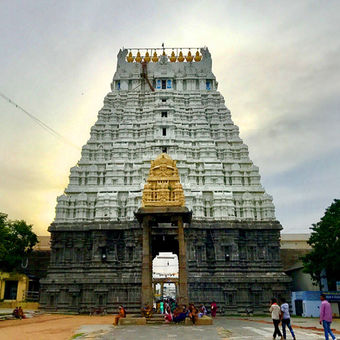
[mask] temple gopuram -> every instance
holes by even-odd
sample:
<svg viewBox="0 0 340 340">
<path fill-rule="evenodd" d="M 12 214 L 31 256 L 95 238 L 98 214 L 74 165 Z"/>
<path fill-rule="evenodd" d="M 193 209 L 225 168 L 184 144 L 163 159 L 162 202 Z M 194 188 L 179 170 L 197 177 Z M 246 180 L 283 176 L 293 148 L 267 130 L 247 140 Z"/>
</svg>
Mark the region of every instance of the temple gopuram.
<svg viewBox="0 0 340 340">
<path fill-rule="evenodd" d="M 82 149 L 80 161 L 70 170 L 69 183 L 63 194 L 57 198 L 56 215 L 49 228 L 51 235 L 51 260 L 47 277 L 41 283 L 41 308 L 51 311 L 68 311 L 85 313 L 97 308 L 102 308 L 109 313 L 117 310 L 118 305 L 123 304 L 129 312 L 140 310 L 141 305 L 154 303 L 152 260 L 161 252 L 171 252 L 178 256 L 178 272 L 176 300 L 180 303 L 209 304 L 215 300 L 221 313 L 243 313 L 247 308 L 257 312 L 267 311 L 268 302 L 272 296 L 283 296 L 289 299 L 289 278 L 283 273 L 279 255 L 281 225 L 276 218 L 272 198 L 264 189 L 260 182 L 259 170 L 249 158 L 248 148 L 239 137 L 239 129 L 233 122 L 222 95 L 217 90 L 218 84 L 212 70 L 212 59 L 208 48 L 164 48 L 123 49 L 118 52 L 117 68 L 97 121 L 92 127 L 90 139 Z"/>
</svg>

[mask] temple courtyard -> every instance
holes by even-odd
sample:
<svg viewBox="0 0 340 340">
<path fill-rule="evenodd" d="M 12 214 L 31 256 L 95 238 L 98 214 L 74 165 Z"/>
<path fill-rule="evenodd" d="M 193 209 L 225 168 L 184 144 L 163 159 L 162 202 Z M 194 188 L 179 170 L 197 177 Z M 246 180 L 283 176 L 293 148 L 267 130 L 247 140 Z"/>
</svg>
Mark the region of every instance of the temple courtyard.
<svg viewBox="0 0 340 340">
<path fill-rule="evenodd" d="M 272 339 L 272 326 L 269 318 L 265 317 L 217 317 L 212 326 L 189 326 L 168 324 L 140 326 L 120 326 L 116 327 L 112 325 L 112 315 L 100 316 L 66 315 L 58 314 L 42 314 L 29 319 L 19 320 L 8 320 L 0 322 L 0 340 L 10 339 L 13 340 L 21 339 L 30 340 L 42 340 L 51 339 L 55 340 L 86 339 L 116 340 L 155 339 L 159 340 L 166 339 L 177 339 L 186 340 L 199 339 L 203 340 L 207 339 L 212 340 L 216 339 L 241 340 L 259 340 Z M 324 339 L 323 333 L 317 319 L 313 318 L 293 318 L 292 321 L 297 340 L 309 339 Z M 336 335 L 340 338 L 340 320 L 335 320 L 332 325 Z M 291 339 L 291 335 L 287 333 L 287 339 Z"/>
</svg>

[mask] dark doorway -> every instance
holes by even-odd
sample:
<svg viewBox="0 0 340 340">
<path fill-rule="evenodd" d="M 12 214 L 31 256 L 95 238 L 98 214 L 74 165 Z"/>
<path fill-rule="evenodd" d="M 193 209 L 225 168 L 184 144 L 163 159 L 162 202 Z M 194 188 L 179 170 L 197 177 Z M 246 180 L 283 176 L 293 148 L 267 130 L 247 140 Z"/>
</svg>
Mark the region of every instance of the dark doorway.
<svg viewBox="0 0 340 340">
<path fill-rule="evenodd" d="M 170 252 L 175 254 L 178 256 L 179 252 L 179 248 L 178 241 L 175 237 L 175 235 L 152 235 L 152 247 L 151 245 L 152 251 L 152 258 L 154 258 L 161 252 Z"/>
<path fill-rule="evenodd" d="M 12 281 L 8 280 L 10 281 L 5 281 L 5 290 L 4 299 L 7 300 L 16 300 L 17 296 L 18 281 Z"/>
<path fill-rule="evenodd" d="M 296 315 L 298 316 L 302 316 L 303 312 L 303 300 L 295 300 L 295 307 Z"/>
</svg>

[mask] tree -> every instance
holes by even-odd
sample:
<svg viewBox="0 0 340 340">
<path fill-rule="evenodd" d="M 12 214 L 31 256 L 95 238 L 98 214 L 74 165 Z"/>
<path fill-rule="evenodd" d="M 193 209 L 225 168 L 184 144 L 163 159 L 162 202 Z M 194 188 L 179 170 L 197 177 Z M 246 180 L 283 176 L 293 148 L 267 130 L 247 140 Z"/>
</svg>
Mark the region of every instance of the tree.
<svg viewBox="0 0 340 340">
<path fill-rule="evenodd" d="M 326 270 L 327 277 L 330 290 L 335 290 L 336 281 L 340 281 L 340 199 L 335 199 L 333 203 L 326 209 L 325 214 L 318 223 L 314 224 L 311 228 L 312 232 L 310 237 L 308 243 L 312 248 L 311 252 L 306 255 L 302 258 L 304 265 L 304 271 L 310 274 L 313 280 L 319 283 L 322 269 Z"/>
<path fill-rule="evenodd" d="M 7 271 L 11 271 L 15 270 L 20 271 L 21 265 L 32 251 L 34 246 L 38 241 L 36 234 L 32 230 L 32 225 L 28 225 L 24 220 L 18 220 L 12 221 L 7 219 L 7 215 L 0 212 L 0 270 Z"/>
</svg>

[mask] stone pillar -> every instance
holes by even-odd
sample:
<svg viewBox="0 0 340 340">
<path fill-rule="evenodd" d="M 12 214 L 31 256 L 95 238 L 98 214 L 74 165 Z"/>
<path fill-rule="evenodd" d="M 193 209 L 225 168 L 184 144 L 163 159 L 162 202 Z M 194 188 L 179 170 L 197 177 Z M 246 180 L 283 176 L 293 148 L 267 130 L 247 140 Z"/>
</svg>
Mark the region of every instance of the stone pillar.
<svg viewBox="0 0 340 340">
<path fill-rule="evenodd" d="M 160 283 L 161 287 L 161 293 L 160 291 L 161 294 L 162 299 L 164 295 L 164 282 L 162 282 Z"/>
<path fill-rule="evenodd" d="M 186 246 L 184 236 L 184 232 L 183 221 L 181 216 L 179 216 L 178 219 L 178 231 L 179 253 L 179 293 L 178 300 L 179 304 L 183 304 L 188 305 L 188 287 L 187 280 L 186 257 Z"/>
<path fill-rule="evenodd" d="M 142 273 L 142 307 L 146 304 L 152 306 L 153 301 L 152 290 L 152 263 L 151 240 L 151 229 L 149 221 L 149 218 L 145 216 L 142 223 L 143 231 L 143 250 Z"/>
</svg>

